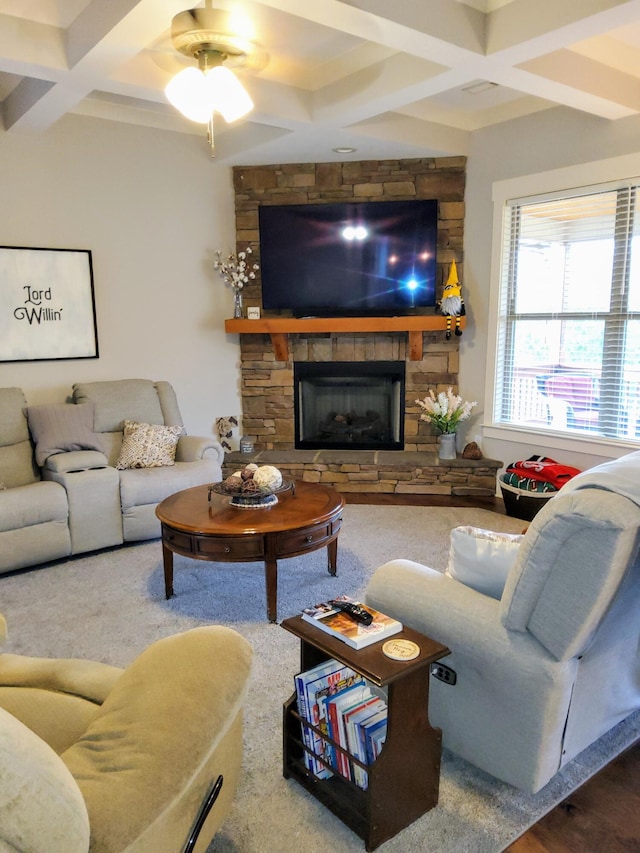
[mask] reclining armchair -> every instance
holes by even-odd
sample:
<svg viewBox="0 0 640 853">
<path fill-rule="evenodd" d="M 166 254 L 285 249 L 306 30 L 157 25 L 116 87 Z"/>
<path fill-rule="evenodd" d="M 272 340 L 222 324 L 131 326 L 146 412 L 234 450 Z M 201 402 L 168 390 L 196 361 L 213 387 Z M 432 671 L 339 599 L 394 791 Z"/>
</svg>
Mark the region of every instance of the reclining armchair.
<svg viewBox="0 0 640 853">
<path fill-rule="evenodd" d="M 16 387 L 0 388 L 0 573 L 69 556 L 72 550 L 68 521 L 69 514 L 67 493 L 60 484 L 44 480 L 36 463 L 26 415 L 27 405 L 22 389 Z"/>
<path fill-rule="evenodd" d="M 101 532 L 104 539 L 108 525 L 111 529 L 109 544 L 159 538 L 161 533 L 160 523 L 155 514 L 157 504 L 175 492 L 202 484 L 219 482 L 222 478 L 221 467 L 224 456 L 223 448 L 216 439 L 186 435 L 183 429 L 175 449 L 175 464 L 155 466 L 144 461 L 127 466 L 119 464 L 127 421 L 144 427 L 151 425 L 182 428 L 183 422 L 174 389 L 168 382 L 138 379 L 77 383 L 73 387 L 73 403 L 92 405 L 94 410 L 94 430 L 100 436 L 108 462 L 119 486 L 113 493 L 115 502 L 100 520 Z M 72 513 L 71 535 L 80 537 L 86 526 L 81 514 L 77 513 L 75 527 Z M 64 483 L 64 475 L 61 470 L 59 478 L 54 474 L 46 475 Z"/>
<path fill-rule="evenodd" d="M 41 659 L 0 653 L 0 849 L 10 851 L 46 851 L 52 853 L 175 853 L 195 849 L 204 851 L 229 811 L 238 781 L 242 759 L 242 715 L 252 656 L 251 645 L 231 628 L 210 625 L 158 640 L 143 652 L 126 670 L 91 661 Z M 219 776 L 223 778 L 219 794 L 207 816 L 199 811 Z M 7 626 L 0 615 L 0 642 Z"/>
<path fill-rule="evenodd" d="M 452 653 L 444 662 L 456 673 L 455 685 L 431 677 L 429 714 L 432 724 L 442 728 L 444 746 L 491 775 L 529 793 L 536 793 L 569 761 L 640 706 L 640 451 L 583 472 L 571 480 L 539 511 L 522 540 L 499 601 L 441 572 L 408 560 L 394 560 L 377 569 L 366 590 L 366 602 L 450 647 Z"/>
</svg>

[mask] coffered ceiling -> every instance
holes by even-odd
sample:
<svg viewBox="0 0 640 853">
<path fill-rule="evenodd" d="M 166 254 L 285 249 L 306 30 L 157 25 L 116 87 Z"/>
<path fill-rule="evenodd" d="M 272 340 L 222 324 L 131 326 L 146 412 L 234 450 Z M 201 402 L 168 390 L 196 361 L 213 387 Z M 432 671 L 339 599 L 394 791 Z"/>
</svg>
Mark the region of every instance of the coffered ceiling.
<svg viewBox="0 0 640 853">
<path fill-rule="evenodd" d="M 231 126 L 215 118 L 216 156 L 221 161 L 247 164 L 392 157 L 449 156 L 467 153 L 470 133 L 481 128 L 560 105 L 613 121 L 640 113 L 640 0 L 331 0 L 214 0 L 214 7 L 237 11 L 269 56 L 268 64 L 238 73 L 256 105 L 252 114 Z M 171 18 L 180 11 L 205 3 L 186 0 L 0 0 L 0 97 L 4 133 L 42 134 L 68 112 L 200 136 L 206 149 L 206 130 L 181 117 L 166 101 L 163 87 L 188 62 L 170 44 Z M 334 152 L 343 146 L 358 149 L 352 155 Z"/>
</svg>

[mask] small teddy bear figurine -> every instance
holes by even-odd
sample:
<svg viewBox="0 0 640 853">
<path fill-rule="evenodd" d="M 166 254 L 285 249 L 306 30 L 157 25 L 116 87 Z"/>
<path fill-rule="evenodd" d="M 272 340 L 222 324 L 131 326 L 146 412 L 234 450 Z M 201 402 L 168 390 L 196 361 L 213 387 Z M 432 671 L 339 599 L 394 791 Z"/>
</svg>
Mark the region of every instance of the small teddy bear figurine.
<svg viewBox="0 0 640 853">
<path fill-rule="evenodd" d="M 232 438 L 234 428 L 238 426 L 238 419 L 234 416 L 229 416 L 225 417 L 218 417 L 215 422 L 216 430 L 218 434 L 219 442 L 225 450 L 231 452 L 232 448 L 230 442 L 227 440 Z"/>
<path fill-rule="evenodd" d="M 455 336 L 463 335 L 460 326 L 460 317 L 465 316 L 466 312 L 465 306 L 461 294 L 461 285 L 458 277 L 455 259 L 451 264 L 448 277 L 443 289 L 443 296 L 440 302 L 440 312 L 447 317 L 446 338 L 449 341 L 451 337 L 451 330 L 453 323 L 453 318 L 455 318 Z"/>
</svg>

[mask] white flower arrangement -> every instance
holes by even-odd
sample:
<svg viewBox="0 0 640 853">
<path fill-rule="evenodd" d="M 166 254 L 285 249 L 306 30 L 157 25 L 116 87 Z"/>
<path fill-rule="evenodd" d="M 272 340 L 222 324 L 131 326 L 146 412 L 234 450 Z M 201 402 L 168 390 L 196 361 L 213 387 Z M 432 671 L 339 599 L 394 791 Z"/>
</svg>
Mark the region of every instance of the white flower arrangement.
<svg viewBox="0 0 640 853">
<path fill-rule="evenodd" d="M 231 253 L 223 260 L 221 249 L 215 252 L 216 259 L 214 265 L 214 267 L 225 282 L 237 292 L 241 290 L 249 281 L 255 279 L 255 271 L 259 270 L 259 265 L 255 262 L 249 267 L 248 256 L 252 254 L 252 247 L 248 247 L 237 254 Z"/>
<path fill-rule="evenodd" d="M 433 390 L 429 390 L 429 395 L 423 400 L 414 401 L 424 410 L 420 416 L 421 420 L 430 421 L 435 430 L 439 434 L 451 434 L 456 432 L 459 422 L 468 419 L 472 410 L 478 402 L 463 401 L 461 397 L 453 393 L 452 386 L 436 395 Z"/>
</svg>

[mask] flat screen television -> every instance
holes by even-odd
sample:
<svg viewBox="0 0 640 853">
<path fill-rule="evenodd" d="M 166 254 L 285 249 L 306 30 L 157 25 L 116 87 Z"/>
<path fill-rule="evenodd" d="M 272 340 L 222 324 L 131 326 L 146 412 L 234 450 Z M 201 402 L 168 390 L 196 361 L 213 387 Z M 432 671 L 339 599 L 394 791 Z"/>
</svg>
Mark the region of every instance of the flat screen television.
<svg viewBox="0 0 640 853">
<path fill-rule="evenodd" d="M 363 316 L 412 314 L 416 309 L 435 307 L 437 224 L 437 200 L 404 200 L 400 201 L 353 202 L 299 205 L 266 205 L 259 208 L 262 301 L 264 310 L 288 310 L 296 316 Z"/>
</svg>

